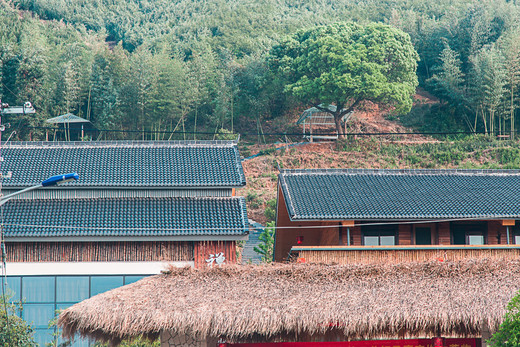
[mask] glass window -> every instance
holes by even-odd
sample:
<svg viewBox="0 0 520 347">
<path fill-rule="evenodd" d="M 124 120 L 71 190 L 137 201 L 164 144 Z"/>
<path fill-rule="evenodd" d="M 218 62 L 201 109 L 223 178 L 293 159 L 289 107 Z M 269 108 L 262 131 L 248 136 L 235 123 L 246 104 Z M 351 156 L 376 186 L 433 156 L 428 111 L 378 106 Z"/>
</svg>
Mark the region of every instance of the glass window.
<svg viewBox="0 0 520 347">
<path fill-rule="evenodd" d="M 54 330 L 52 329 L 35 329 L 33 335 L 36 342 L 38 346 L 44 346 L 48 343 L 49 343 L 53 340 L 53 336 Z"/>
<path fill-rule="evenodd" d="M 49 321 L 53 319 L 55 312 L 54 308 L 54 304 L 25 304 L 22 311 L 23 319 L 29 323 L 35 328 L 48 328 Z"/>
<path fill-rule="evenodd" d="M 364 245 L 367 246 L 378 246 L 379 244 L 379 236 L 364 236 Z"/>
<path fill-rule="evenodd" d="M 363 245 L 368 246 L 391 246 L 397 243 L 397 225 L 369 225 L 367 226 L 362 226 L 363 241 Z"/>
<path fill-rule="evenodd" d="M 91 279 L 91 296 L 93 296 L 118 287 L 123 286 L 123 276 L 93 276 Z"/>
<path fill-rule="evenodd" d="M 129 284 L 139 280 L 147 276 L 122 276 L 31 276 L 25 277 L 13 276 L 7 278 L 8 287 L 16 294 L 16 300 L 20 300 L 20 294 L 22 299 L 26 301 L 23 311 L 21 312 L 22 318 L 32 325 L 35 339 L 40 346 L 42 346 L 53 341 L 54 328 L 48 328 L 49 323 L 55 316 L 57 310 L 62 310 L 73 305 L 75 303 L 97 294 L 123 285 L 123 283 Z M 78 336 L 70 346 L 77 347 L 88 347 L 91 343 L 86 339 L 82 339 Z M 59 342 L 63 342 L 61 337 L 57 337 Z"/>
<path fill-rule="evenodd" d="M 59 311 L 65 310 L 67 308 L 75 304 L 73 303 L 60 303 L 62 304 L 57 304 L 56 306 L 56 310 Z"/>
<path fill-rule="evenodd" d="M 483 245 L 485 244 L 484 237 L 483 235 L 468 235 L 467 238 L 467 244 L 470 245 Z"/>
<path fill-rule="evenodd" d="M 386 246 L 391 246 L 396 244 L 395 241 L 395 236 L 393 235 L 387 235 L 381 234 L 383 235 L 365 235 L 363 241 L 364 241 L 364 245 L 369 246 L 379 246 L 377 245 Z"/>
<path fill-rule="evenodd" d="M 482 222 L 450 222 L 450 228 L 452 239 L 452 244 L 457 245 L 482 245 L 486 244 L 487 227 L 488 228 L 487 222 Z"/>
<path fill-rule="evenodd" d="M 54 302 L 55 298 L 55 277 L 22 277 L 22 298 L 28 303 Z"/>
<path fill-rule="evenodd" d="M 75 347 L 88 347 L 89 345 L 89 340 L 87 339 L 82 339 L 79 335 L 75 337 L 73 342 L 69 345 L 66 346 Z M 72 303 L 68 304 L 57 304 L 57 309 L 56 309 L 58 312 L 63 310 L 73 305 Z M 67 341 L 68 341 L 61 336 L 61 331 L 58 331 L 57 337 L 58 335 L 58 341 L 59 345 Z"/>
<path fill-rule="evenodd" d="M 380 236 L 380 245 L 384 246 L 388 246 L 395 245 L 395 236 Z"/>
<path fill-rule="evenodd" d="M 518 245 L 520 245 L 520 233 L 519 235 L 515 235 L 514 239 L 514 243 Z"/>
<path fill-rule="evenodd" d="M 57 276 L 57 302 L 78 302 L 88 298 L 89 296 L 89 276 Z"/>
<path fill-rule="evenodd" d="M 82 338 L 78 335 L 79 336 L 76 336 L 71 344 L 66 346 L 75 347 L 87 347 L 91 346 L 88 339 L 84 339 Z M 60 337 L 58 341 L 60 343 L 67 341 L 61 337 Z M 94 344 L 91 345 L 94 346 Z"/>
<path fill-rule="evenodd" d="M 7 277 L 6 295 L 9 297 L 11 302 L 21 301 L 21 278 L 17 276 L 15 277 Z M 3 282 L 3 277 L 2 280 Z"/>
<path fill-rule="evenodd" d="M 145 276 L 125 276 L 125 285 L 128 284 L 133 283 L 141 279 L 147 277 Z"/>
</svg>

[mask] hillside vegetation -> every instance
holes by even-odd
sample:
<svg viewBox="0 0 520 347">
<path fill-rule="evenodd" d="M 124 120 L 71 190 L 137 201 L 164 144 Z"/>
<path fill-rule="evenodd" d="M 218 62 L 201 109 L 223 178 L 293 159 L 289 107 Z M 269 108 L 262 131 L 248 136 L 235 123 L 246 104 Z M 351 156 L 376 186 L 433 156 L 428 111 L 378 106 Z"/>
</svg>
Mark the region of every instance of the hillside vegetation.
<svg viewBox="0 0 520 347">
<path fill-rule="evenodd" d="M 233 132 L 262 133 L 265 122 L 305 107 L 284 93 L 283 81 L 270 70 L 266 62 L 271 47 L 298 30 L 339 21 L 352 21 L 362 24 L 377 22 L 391 25 L 407 33 L 420 57 L 417 70 L 420 86 L 441 100 L 434 107 L 427 105 L 411 114 L 422 121 L 409 123 L 420 129 L 451 131 L 456 130 L 506 134 L 516 129 L 514 120 L 518 115 L 520 72 L 520 3 L 512 1 L 441 0 L 436 2 L 413 0 L 285 0 L 203 0 L 92 0 L 15 0 L 0 3 L 0 33 L 1 99 L 12 105 L 20 105 L 31 100 L 38 112 L 36 116 L 14 116 L 9 118 L 18 139 L 44 139 L 44 119 L 70 111 L 91 120 L 98 128 L 116 130 L 102 133 L 102 139 L 157 139 L 212 138 L 218 128 Z M 276 133 L 287 132 L 283 124 Z M 258 135 L 257 140 L 270 139 Z"/>
<path fill-rule="evenodd" d="M 425 143 L 417 143 L 382 140 L 375 137 L 368 139 L 350 139 L 334 143 L 311 143 L 274 150 L 272 146 L 268 148 L 260 148 L 265 154 L 243 162 L 245 173 L 247 177 L 247 187 L 238 192 L 246 198 L 249 217 L 262 223 L 275 219 L 277 177 L 279 169 L 362 168 L 369 169 L 520 169 L 520 144 L 515 141 L 500 141 L 481 135 L 468 137 L 454 141 L 429 141 Z M 259 147 L 242 147 L 241 153 L 257 152 Z"/>
</svg>

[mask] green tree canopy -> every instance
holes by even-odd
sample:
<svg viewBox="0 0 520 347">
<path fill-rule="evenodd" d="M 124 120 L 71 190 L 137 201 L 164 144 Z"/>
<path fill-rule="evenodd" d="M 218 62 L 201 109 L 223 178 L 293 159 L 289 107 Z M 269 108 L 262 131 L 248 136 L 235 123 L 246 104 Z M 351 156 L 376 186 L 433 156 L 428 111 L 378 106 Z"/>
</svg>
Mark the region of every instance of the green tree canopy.
<svg viewBox="0 0 520 347">
<path fill-rule="evenodd" d="M 499 330 L 493 335 L 491 339 L 487 342 L 490 346 L 495 347 L 520 346 L 520 291 L 510 302 L 508 305 L 506 314 L 503 322 L 500 326 Z"/>
<path fill-rule="evenodd" d="M 333 114 L 339 135 L 345 135 L 340 123 L 342 117 L 353 110 L 363 100 L 394 105 L 397 114 L 408 113 L 413 103 L 411 97 L 418 84 L 416 73 L 418 56 L 411 43 L 409 35 L 396 28 L 382 24 L 370 24 L 363 26 L 353 23 L 337 23 L 327 26 L 322 26 L 299 32 L 272 49 L 270 60 L 272 68 L 282 74 L 286 80 L 285 91 L 317 108 Z M 319 105 L 334 104 L 338 107 L 335 112 Z"/>
<path fill-rule="evenodd" d="M 7 300 L 0 296 L 0 346 L 13 347 L 23 346 L 32 347 L 37 345 L 34 340 L 33 335 L 33 330 L 26 322 L 16 315 L 17 307 L 11 303 L 7 303 L 4 307 L 3 300 Z"/>
</svg>

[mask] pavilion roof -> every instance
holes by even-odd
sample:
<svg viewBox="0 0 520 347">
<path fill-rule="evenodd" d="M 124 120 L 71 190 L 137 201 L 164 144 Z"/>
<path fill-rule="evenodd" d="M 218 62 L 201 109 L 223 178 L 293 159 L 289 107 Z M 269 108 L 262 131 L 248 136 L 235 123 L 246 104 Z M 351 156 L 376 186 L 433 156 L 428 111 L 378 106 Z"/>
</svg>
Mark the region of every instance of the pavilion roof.
<svg viewBox="0 0 520 347">
<path fill-rule="evenodd" d="M 62 115 L 52 118 L 46 120 L 46 122 L 56 124 L 80 123 L 91 123 L 90 121 L 75 115 L 71 113 L 67 113 L 67 114 Z"/>
</svg>

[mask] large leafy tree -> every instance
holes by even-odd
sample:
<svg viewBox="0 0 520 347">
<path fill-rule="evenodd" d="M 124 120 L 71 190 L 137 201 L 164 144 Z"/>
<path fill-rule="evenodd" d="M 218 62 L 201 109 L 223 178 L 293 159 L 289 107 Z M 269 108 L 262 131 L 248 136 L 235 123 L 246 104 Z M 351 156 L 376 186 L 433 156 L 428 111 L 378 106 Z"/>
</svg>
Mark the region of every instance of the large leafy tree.
<svg viewBox="0 0 520 347">
<path fill-rule="evenodd" d="M 507 307 L 507 311 L 505 315 L 504 320 L 500 326 L 497 332 L 493 335 L 491 339 L 487 341 L 488 345 L 495 347 L 511 347 L 520 345 L 520 291 L 510 302 Z"/>
<path fill-rule="evenodd" d="M 331 25 L 317 27 L 297 33 L 272 49 L 270 60 L 273 68 L 282 73 L 286 80 L 285 90 L 305 102 L 325 112 L 331 113 L 334 117 L 338 134 L 345 135 L 341 123 L 341 117 L 352 111 L 364 100 L 394 105 L 396 114 L 408 113 L 412 105 L 412 96 L 418 84 L 416 73 L 418 56 L 412 45 L 408 35 L 396 28 L 382 24 L 370 24 L 363 26 L 353 23 L 336 23 Z M 327 106 L 335 103 L 336 110 Z"/>
</svg>

